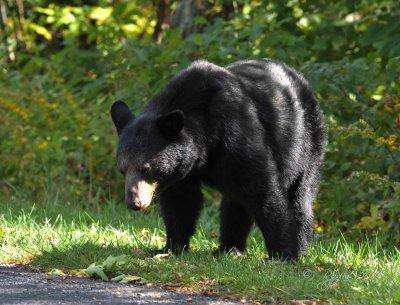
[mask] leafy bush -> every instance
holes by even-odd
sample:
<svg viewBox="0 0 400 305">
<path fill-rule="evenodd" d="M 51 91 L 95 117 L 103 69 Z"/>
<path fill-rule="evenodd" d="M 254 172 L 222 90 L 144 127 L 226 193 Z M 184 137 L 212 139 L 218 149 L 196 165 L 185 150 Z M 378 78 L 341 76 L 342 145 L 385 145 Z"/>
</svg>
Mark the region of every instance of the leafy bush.
<svg viewBox="0 0 400 305">
<path fill-rule="evenodd" d="M 32 20 L 27 22 L 30 45 L 29 49 L 18 53 L 17 61 L 5 64 L 0 73 L 1 160 L 0 169 L 2 192 L 10 194 L 16 191 L 39 197 L 44 195 L 73 202 L 74 196 L 86 196 L 90 202 L 99 202 L 109 198 L 118 198 L 122 185 L 114 164 L 113 156 L 116 140 L 108 114 L 109 107 L 116 98 L 126 100 L 137 113 L 149 99 L 165 85 L 170 77 L 196 59 L 204 58 L 221 65 L 240 59 L 258 57 L 270 57 L 282 60 L 303 72 L 312 85 L 325 112 L 330 137 L 320 194 L 316 206 L 316 231 L 324 236 L 337 236 L 340 231 L 358 238 L 365 233 L 379 236 L 386 243 L 400 243 L 400 136 L 400 88 L 400 25 L 397 20 L 400 7 L 397 1 L 382 1 L 376 4 L 365 0 L 353 5 L 343 0 L 332 2 L 319 1 L 309 2 L 293 0 L 287 4 L 259 1 L 245 1 L 241 10 L 230 21 L 216 17 L 210 22 L 201 16 L 194 19 L 196 23 L 204 25 L 204 30 L 182 39 L 178 29 L 165 29 L 162 41 L 158 44 L 151 42 L 155 18 L 150 2 L 143 7 L 123 1 L 116 7 L 63 6 L 50 3 L 41 7 L 31 7 Z M 55 36 L 62 40 L 61 48 L 53 48 L 51 42 Z"/>
</svg>

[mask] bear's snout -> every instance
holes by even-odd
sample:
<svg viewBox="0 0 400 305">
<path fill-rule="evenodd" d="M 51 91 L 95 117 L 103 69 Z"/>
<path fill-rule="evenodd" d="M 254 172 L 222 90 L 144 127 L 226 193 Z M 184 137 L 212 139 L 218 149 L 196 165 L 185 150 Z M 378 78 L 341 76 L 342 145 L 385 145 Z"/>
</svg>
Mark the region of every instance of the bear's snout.
<svg viewBox="0 0 400 305">
<path fill-rule="evenodd" d="M 133 185 L 129 187 L 126 196 L 126 204 L 128 208 L 136 210 L 143 210 L 147 208 L 150 204 L 152 200 L 157 187 L 157 183 L 149 183 L 143 180 L 136 183 L 133 183 Z"/>
<path fill-rule="evenodd" d="M 128 194 L 126 195 L 126 199 L 125 201 L 127 208 L 135 210 L 140 210 L 142 207 L 141 203 L 137 197 L 132 191 L 128 191 Z"/>
</svg>

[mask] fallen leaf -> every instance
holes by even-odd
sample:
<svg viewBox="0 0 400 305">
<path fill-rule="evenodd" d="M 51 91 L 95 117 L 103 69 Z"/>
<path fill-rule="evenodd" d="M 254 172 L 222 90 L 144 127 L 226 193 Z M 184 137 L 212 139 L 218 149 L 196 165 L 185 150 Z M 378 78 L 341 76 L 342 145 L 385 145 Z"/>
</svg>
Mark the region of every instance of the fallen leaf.
<svg viewBox="0 0 400 305">
<path fill-rule="evenodd" d="M 165 288 L 172 287 L 180 287 L 181 285 L 181 283 L 176 283 L 168 282 L 163 285 Z"/>
<path fill-rule="evenodd" d="M 290 305 L 317 305 L 317 302 L 313 300 L 291 300 L 290 303 Z"/>
<path fill-rule="evenodd" d="M 147 254 L 144 250 L 140 249 L 133 249 L 129 252 L 134 256 L 140 257 L 144 257 L 148 256 L 148 252 Z"/>
<path fill-rule="evenodd" d="M 93 277 L 98 277 L 105 281 L 108 281 L 108 278 L 104 272 L 102 266 L 97 266 L 96 263 L 93 263 L 86 269 L 83 270 L 90 276 Z"/>
<path fill-rule="evenodd" d="M 161 259 L 166 258 L 170 256 L 170 253 L 161 253 L 163 254 L 158 254 L 153 257 L 153 258 L 157 259 Z"/>
<path fill-rule="evenodd" d="M 332 286 L 331 284 L 329 288 L 331 289 L 335 289 L 339 287 L 339 282 L 336 282 L 332 284 Z"/>
<path fill-rule="evenodd" d="M 132 283 L 143 284 L 147 284 L 149 281 L 143 278 L 138 276 L 128 275 L 127 275 L 119 282 L 124 283 Z"/>
<path fill-rule="evenodd" d="M 220 236 L 221 235 L 217 232 L 212 232 L 211 235 L 212 238 L 219 238 Z"/>
<path fill-rule="evenodd" d="M 129 256 L 127 255 L 121 255 L 119 256 L 113 257 L 115 256 L 108 256 L 105 261 L 100 265 L 104 267 L 102 268 L 106 270 L 111 270 L 118 265 L 122 265 L 127 264 L 129 260 Z"/>
<path fill-rule="evenodd" d="M 177 272 L 175 272 L 174 275 L 177 282 L 183 282 L 183 279 L 182 274 L 181 274 Z"/>
<path fill-rule="evenodd" d="M 204 285 L 214 285 L 216 284 L 216 280 L 214 279 L 210 280 L 208 277 L 202 276 L 200 281 L 199 282 Z"/>
<path fill-rule="evenodd" d="M 111 281 L 116 282 L 118 282 L 122 280 L 122 279 L 126 277 L 126 276 L 125 274 L 121 274 L 121 275 L 115 277 L 111 279 Z"/>
<path fill-rule="evenodd" d="M 52 269 L 50 270 L 46 273 L 53 275 L 58 275 L 62 276 L 66 274 L 61 270 L 59 269 Z"/>
</svg>

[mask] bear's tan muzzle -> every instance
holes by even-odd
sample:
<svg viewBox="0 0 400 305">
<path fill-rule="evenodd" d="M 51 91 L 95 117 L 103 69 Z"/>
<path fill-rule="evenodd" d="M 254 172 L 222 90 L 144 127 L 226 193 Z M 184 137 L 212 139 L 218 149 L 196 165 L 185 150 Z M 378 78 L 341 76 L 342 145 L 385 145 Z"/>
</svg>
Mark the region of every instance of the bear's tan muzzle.
<svg viewBox="0 0 400 305">
<path fill-rule="evenodd" d="M 126 201 L 127 207 L 137 210 L 143 210 L 147 208 L 150 204 L 153 198 L 157 188 L 157 182 L 150 183 L 143 180 L 138 181 L 133 183 L 129 188 L 127 195 Z"/>
</svg>

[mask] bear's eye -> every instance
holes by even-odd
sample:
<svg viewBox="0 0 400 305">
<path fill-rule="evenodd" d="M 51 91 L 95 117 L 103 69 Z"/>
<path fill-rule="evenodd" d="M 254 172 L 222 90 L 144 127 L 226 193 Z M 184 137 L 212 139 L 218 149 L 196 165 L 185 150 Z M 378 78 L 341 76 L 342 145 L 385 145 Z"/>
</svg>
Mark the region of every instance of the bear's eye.
<svg viewBox="0 0 400 305">
<path fill-rule="evenodd" d="M 148 168 L 142 168 L 140 171 L 140 173 L 144 175 L 148 175 L 150 173 L 150 169 Z"/>
<path fill-rule="evenodd" d="M 150 165 L 151 164 L 147 163 L 141 168 L 141 171 L 140 169 L 141 174 L 145 175 L 149 175 L 150 173 Z"/>
</svg>

